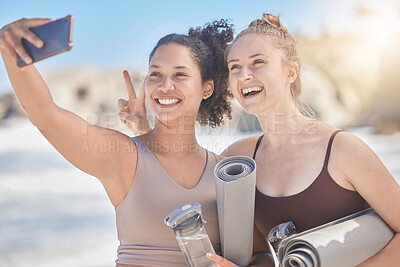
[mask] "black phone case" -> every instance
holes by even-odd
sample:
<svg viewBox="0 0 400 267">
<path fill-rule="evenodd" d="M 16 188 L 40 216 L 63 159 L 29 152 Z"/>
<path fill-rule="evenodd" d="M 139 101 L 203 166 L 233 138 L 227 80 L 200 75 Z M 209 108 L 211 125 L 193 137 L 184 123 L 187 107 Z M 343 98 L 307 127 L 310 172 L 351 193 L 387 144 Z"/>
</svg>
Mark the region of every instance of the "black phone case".
<svg viewBox="0 0 400 267">
<path fill-rule="evenodd" d="M 73 18 L 70 14 L 68 16 L 51 22 L 36 28 L 32 28 L 31 31 L 35 33 L 37 36 L 43 40 L 44 44 L 43 48 L 38 48 L 25 39 L 22 39 L 22 43 L 27 52 L 31 57 L 34 62 L 31 63 L 36 62 L 61 53 L 68 51 L 72 48 L 72 28 Z M 27 65 L 18 55 L 17 61 L 17 65 L 20 67 Z"/>
</svg>

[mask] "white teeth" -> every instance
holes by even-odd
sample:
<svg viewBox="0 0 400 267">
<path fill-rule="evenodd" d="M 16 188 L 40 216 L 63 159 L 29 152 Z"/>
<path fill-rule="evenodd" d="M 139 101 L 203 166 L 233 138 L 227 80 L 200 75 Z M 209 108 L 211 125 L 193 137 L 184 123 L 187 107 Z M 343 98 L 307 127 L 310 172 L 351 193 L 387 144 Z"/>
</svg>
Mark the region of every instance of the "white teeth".
<svg viewBox="0 0 400 267">
<path fill-rule="evenodd" d="M 158 102 L 163 105 L 169 105 L 177 103 L 180 100 L 178 99 L 175 98 L 171 99 L 158 99 Z"/>
<path fill-rule="evenodd" d="M 260 87 L 250 87 L 252 88 L 248 88 L 242 89 L 242 93 L 245 95 L 251 92 L 258 91 L 260 91 L 264 88 Z"/>
</svg>

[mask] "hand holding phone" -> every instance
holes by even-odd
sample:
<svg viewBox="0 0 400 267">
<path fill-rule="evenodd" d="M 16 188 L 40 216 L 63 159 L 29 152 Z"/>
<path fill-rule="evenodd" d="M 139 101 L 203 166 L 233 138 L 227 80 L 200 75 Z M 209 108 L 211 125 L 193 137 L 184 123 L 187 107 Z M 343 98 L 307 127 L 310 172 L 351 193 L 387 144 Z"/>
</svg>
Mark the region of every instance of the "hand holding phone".
<svg viewBox="0 0 400 267">
<path fill-rule="evenodd" d="M 67 17 L 52 21 L 49 19 L 22 19 L 9 24 L 3 27 L 0 31 L 0 49 L 6 52 L 17 59 L 17 65 L 21 67 L 69 50 L 72 48 L 72 16 L 67 16 Z"/>
</svg>

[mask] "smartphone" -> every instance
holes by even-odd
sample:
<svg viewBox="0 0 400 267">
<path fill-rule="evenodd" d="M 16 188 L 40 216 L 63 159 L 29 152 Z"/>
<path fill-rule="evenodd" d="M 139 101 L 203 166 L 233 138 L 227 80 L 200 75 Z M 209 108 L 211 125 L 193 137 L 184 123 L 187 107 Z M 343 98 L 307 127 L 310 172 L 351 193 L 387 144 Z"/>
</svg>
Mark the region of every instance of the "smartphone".
<svg viewBox="0 0 400 267">
<path fill-rule="evenodd" d="M 25 49 L 32 59 L 33 63 L 70 50 L 72 47 L 72 35 L 73 17 L 70 15 L 56 20 L 41 26 L 34 28 L 29 29 L 44 41 L 44 45 L 42 48 L 38 48 L 22 37 L 22 43 Z M 17 65 L 20 67 L 27 65 L 18 55 L 17 61 Z"/>
</svg>

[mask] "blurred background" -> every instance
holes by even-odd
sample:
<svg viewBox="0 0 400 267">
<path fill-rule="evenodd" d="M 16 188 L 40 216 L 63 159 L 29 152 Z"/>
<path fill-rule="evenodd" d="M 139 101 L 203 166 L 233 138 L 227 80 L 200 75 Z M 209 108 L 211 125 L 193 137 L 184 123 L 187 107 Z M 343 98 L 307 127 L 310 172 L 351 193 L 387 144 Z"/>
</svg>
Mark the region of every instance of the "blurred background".
<svg viewBox="0 0 400 267">
<path fill-rule="evenodd" d="M 367 0 L 239 1 L 120 1 L 22 1 L 0 0 L 0 27 L 20 18 L 47 17 L 54 19 L 70 14 L 74 16 L 73 50 L 36 64 L 51 89 L 55 101 L 61 106 L 71 110 L 92 123 L 126 132 L 117 117 L 117 99 L 127 97 L 122 75 L 124 69 L 128 68 L 138 89 L 147 70 L 148 56 L 159 38 L 170 33 L 186 33 L 189 28 L 217 19 L 225 18 L 235 25 L 235 35 L 264 12 L 280 15 L 281 21 L 296 38 L 302 63 L 301 75 L 303 90 L 301 99 L 310 105 L 320 120 L 358 135 L 375 150 L 395 178 L 400 179 L 400 74 L 400 2 L 396 0 L 371 1 Z M 114 209 L 98 181 L 76 169 L 59 155 L 27 120 L 12 91 L 4 65 L 0 65 L 0 266 L 113 266 L 118 245 L 115 226 Z M 245 113 L 233 99 L 233 120 L 226 123 L 225 130 L 201 131 L 198 138 L 204 146 L 217 153 L 239 138 L 256 133 L 260 130 L 255 118 Z"/>
</svg>

